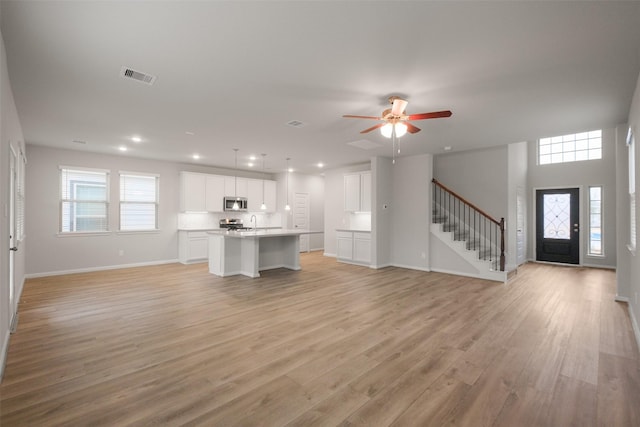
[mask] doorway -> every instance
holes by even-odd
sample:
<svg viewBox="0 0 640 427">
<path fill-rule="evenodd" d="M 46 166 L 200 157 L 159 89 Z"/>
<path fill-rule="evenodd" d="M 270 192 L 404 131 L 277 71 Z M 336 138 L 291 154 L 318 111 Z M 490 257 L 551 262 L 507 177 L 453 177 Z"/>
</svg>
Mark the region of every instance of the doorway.
<svg viewBox="0 0 640 427">
<path fill-rule="evenodd" d="M 580 264 L 579 241 L 580 228 L 579 217 L 579 188 L 567 188 L 565 189 L 548 189 L 536 191 L 536 260 L 541 261 L 574 264 Z"/>
<path fill-rule="evenodd" d="M 299 229 L 309 229 L 310 216 L 309 203 L 309 193 L 300 193 L 296 192 L 294 196 L 294 228 Z M 309 235 L 305 234 L 300 236 L 299 245 L 300 252 L 309 252 Z"/>
<path fill-rule="evenodd" d="M 523 187 L 517 187 L 516 192 L 516 266 L 522 265 L 526 260 L 526 251 L 525 228 L 526 219 L 525 218 L 525 193 Z"/>
</svg>

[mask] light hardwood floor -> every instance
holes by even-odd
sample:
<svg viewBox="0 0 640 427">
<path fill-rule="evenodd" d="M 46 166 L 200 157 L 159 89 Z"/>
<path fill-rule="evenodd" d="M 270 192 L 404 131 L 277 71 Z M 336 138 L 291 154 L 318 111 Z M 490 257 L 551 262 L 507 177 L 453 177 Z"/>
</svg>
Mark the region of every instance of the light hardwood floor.
<svg viewBox="0 0 640 427">
<path fill-rule="evenodd" d="M 0 387 L 0 426 L 122 426 L 126 425 L 285 426 L 367 425 L 372 426 L 570 426 L 640 426 L 640 359 L 625 305 L 614 301 L 615 272 L 604 270 L 528 264 L 507 284 L 394 268 L 378 270 L 343 264 L 317 253 L 302 254 L 302 271 L 272 270 L 257 279 L 238 277 L 220 279 L 208 273 L 206 264 L 188 265 L 174 264 L 28 280 L 22 297 L 18 329 L 11 340 L 4 380 Z"/>
</svg>

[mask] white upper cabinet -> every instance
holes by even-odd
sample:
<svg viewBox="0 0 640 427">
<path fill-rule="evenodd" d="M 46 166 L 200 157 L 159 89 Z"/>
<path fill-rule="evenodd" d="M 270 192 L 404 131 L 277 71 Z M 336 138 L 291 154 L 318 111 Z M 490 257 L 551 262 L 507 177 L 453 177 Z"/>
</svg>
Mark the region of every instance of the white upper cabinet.
<svg viewBox="0 0 640 427">
<path fill-rule="evenodd" d="M 360 181 L 361 187 L 361 199 L 360 197 L 361 203 L 360 210 L 364 212 L 371 212 L 371 190 L 372 186 L 371 181 L 371 172 L 365 172 L 360 175 L 361 179 Z"/>
<path fill-rule="evenodd" d="M 225 194 L 224 195 L 225 183 L 225 177 L 216 175 L 206 175 L 206 183 L 205 206 L 208 212 L 224 212 L 224 205 L 223 201 Z"/>
<path fill-rule="evenodd" d="M 226 197 L 243 197 L 248 198 L 248 179 L 239 177 L 229 176 L 225 176 L 225 183 L 224 188 Z"/>
<path fill-rule="evenodd" d="M 371 212 L 371 173 L 368 171 L 359 173 L 345 174 L 344 177 L 344 201 L 345 211 L 352 212 Z"/>
<path fill-rule="evenodd" d="M 276 181 L 264 180 L 248 179 L 248 192 L 247 199 L 249 212 L 276 212 Z M 266 210 L 261 210 L 261 207 L 263 200 L 266 206 Z"/>
<path fill-rule="evenodd" d="M 264 199 L 266 206 L 266 212 L 277 212 L 276 205 L 277 201 L 276 186 L 276 181 L 266 180 L 264 181 L 265 187 L 265 194 Z"/>
<path fill-rule="evenodd" d="M 206 211 L 206 202 L 205 198 L 206 188 L 206 175 L 197 173 L 185 172 L 181 172 L 180 175 L 181 181 L 180 210 L 184 212 L 188 211 L 197 212 L 202 212 Z"/>
<path fill-rule="evenodd" d="M 276 212 L 276 182 L 269 180 L 261 180 L 244 178 L 229 176 L 214 175 L 190 172 L 180 172 L 180 212 L 224 212 L 223 197 L 233 197 L 236 193 L 237 184 L 237 197 L 247 197 L 248 211 L 253 212 Z M 268 208 L 264 211 L 260 209 L 263 199 Z M 264 197 L 263 194 L 263 184 L 264 186 Z"/>
</svg>

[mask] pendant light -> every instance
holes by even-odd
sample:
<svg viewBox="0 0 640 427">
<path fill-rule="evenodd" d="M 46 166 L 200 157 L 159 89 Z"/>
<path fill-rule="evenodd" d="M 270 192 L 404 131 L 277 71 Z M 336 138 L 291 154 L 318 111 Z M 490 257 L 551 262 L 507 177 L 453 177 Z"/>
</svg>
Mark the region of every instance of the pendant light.
<svg viewBox="0 0 640 427">
<path fill-rule="evenodd" d="M 262 184 L 262 203 L 260 209 L 262 210 L 266 210 L 265 197 L 265 182 L 264 177 L 263 175 Z M 264 176 L 265 168 L 265 160 L 266 154 L 262 154 L 262 170 Z"/>
<path fill-rule="evenodd" d="M 236 200 L 235 199 L 234 203 L 231 209 L 236 211 L 240 209 L 239 208 L 237 193 L 237 153 L 239 149 L 234 147 L 235 157 L 234 180 L 234 196 Z"/>
<path fill-rule="evenodd" d="M 286 186 L 286 202 L 285 209 L 286 211 L 290 211 L 289 198 L 289 179 L 290 171 L 289 164 L 290 158 L 287 158 L 287 167 Z"/>
</svg>

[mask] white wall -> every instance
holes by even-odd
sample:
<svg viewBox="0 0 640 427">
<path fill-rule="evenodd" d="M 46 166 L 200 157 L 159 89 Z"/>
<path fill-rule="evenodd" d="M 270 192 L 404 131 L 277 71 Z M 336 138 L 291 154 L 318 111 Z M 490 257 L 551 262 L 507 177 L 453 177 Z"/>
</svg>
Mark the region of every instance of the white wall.
<svg viewBox="0 0 640 427">
<path fill-rule="evenodd" d="M 528 144 L 529 171 L 528 180 L 530 188 L 529 199 L 528 226 L 530 231 L 529 248 L 528 253 L 535 260 L 535 207 L 534 198 L 536 189 L 555 188 L 582 188 L 580 201 L 581 221 L 580 244 L 581 264 L 591 266 L 616 267 L 616 175 L 614 171 L 616 167 L 616 154 L 615 150 L 616 136 L 615 129 L 603 129 L 602 138 L 603 155 L 601 160 L 595 160 L 543 165 L 537 165 L 537 144 L 534 140 Z M 604 251 L 604 257 L 587 255 L 588 241 L 588 192 L 589 186 L 602 186 L 603 231 L 602 235 Z M 584 129 L 588 131 L 594 129 Z"/>
<path fill-rule="evenodd" d="M 371 169 L 371 163 L 364 163 L 343 168 L 327 170 L 324 177 L 324 254 L 328 256 L 336 256 L 336 229 L 345 228 L 350 228 L 350 212 L 345 212 L 344 205 L 344 173 L 364 171 Z M 372 194 L 376 192 L 372 185 Z"/>
<path fill-rule="evenodd" d="M 431 182 L 433 174 L 433 157 L 429 154 L 416 156 L 396 158 L 396 163 L 392 165 L 391 240 L 393 265 L 421 270 L 429 270 L 429 245 L 431 210 Z"/>
<path fill-rule="evenodd" d="M 393 165 L 391 159 L 383 157 L 376 157 L 371 160 L 372 182 L 372 214 L 371 218 L 372 240 L 372 260 L 371 265 L 375 268 L 381 268 L 392 265 L 392 210 L 394 206 L 393 191 Z"/>
<path fill-rule="evenodd" d="M 42 275 L 130 265 L 177 261 L 177 233 L 179 206 L 179 172 L 183 170 L 233 176 L 233 171 L 196 165 L 146 160 L 122 156 L 97 154 L 74 150 L 61 150 L 28 144 L 27 149 L 26 200 L 28 208 L 26 214 L 26 233 L 31 243 L 28 247 L 26 271 L 28 275 Z M 59 165 L 105 169 L 110 170 L 109 233 L 105 235 L 59 236 Z M 118 233 L 118 227 L 119 171 L 155 173 L 160 175 L 159 231 L 143 233 Z M 240 170 L 237 176 L 272 179 L 271 175 L 264 175 Z"/>
<path fill-rule="evenodd" d="M 630 305 L 629 310 L 633 321 L 636 338 L 640 343 L 640 330 L 637 325 L 640 320 L 640 260 L 638 252 L 632 254 L 626 247 L 629 241 L 629 224 L 627 220 L 625 223 L 618 225 L 623 229 L 626 236 L 618 246 L 621 250 L 618 254 L 619 264 L 625 267 L 623 273 L 628 273 L 628 277 L 619 277 L 618 294 L 627 297 Z M 640 74 L 639 76 L 632 102 L 629 116 L 628 123 L 635 137 L 635 145 L 640 143 Z M 620 197 L 617 204 L 618 211 L 629 210 L 628 193 L 628 180 L 620 180 L 624 182 L 624 189 L 617 194 L 626 194 L 626 197 Z M 636 195 L 640 187 L 640 150 L 637 145 L 635 149 L 636 181 L 635 179 Z M 636 224 L 640 224 L 640 210 L 636 209 Z M 618 146 L 623 142 L 618 141 Z"/>
<path fill-rule="evenodd" d="M 9 219 L 8 212 L 10 201 L 9 185 L 10 181 L 10 165 L 9 158 L 10 147 L 14 148 L 15 152 L 25 151 L 22 130 L 13 96 L 8 73 L 4 42 L 0 33 L 0 171 L 2 175 L 0 179 L 0 198 L 4 214 L 0 216 L 0 239 L 3 243 L 0 247 L 0 381 L 4 370 L 6 353 L 8 349 L 10 330 L 10 321 L 13 311 L 10 305 L 9 274 Z M 14 276 L 16 295 L 17 300 L 21 294 L 24 282 L 26 237 L 14 256 Z"/>
<path fill-rule="evenodd" d="M 519 188 L 522 192 L 524 199 L 524 203 L 525 227 L 523 232 L 525 240 L 525 251 L 527 247 L 526 243 L 528 240 L 527 235 L 526 218 L 528 195 L 527 177 L 528 171 L 527 142 L 510 144 L 507 148 L 508 152 L 507 193 L 507 211 L 505 236 L 506 250 L 506 271 L 513 271 L 517 266 L 517 250 L 516 246 L 517 222 L 517 193 Z M 525 261 L 527 258 L 527 254 L 525 254 Z"/>
<path fill-rule="evenodd" d="M 508 196 L 506 192 L 508 175 L 508 151 L 507 146 L 500 146 L 491 148 L 441 154 L 434 157 L 434 178 L 498 220 L 507 215 Z"/>
</svg>

